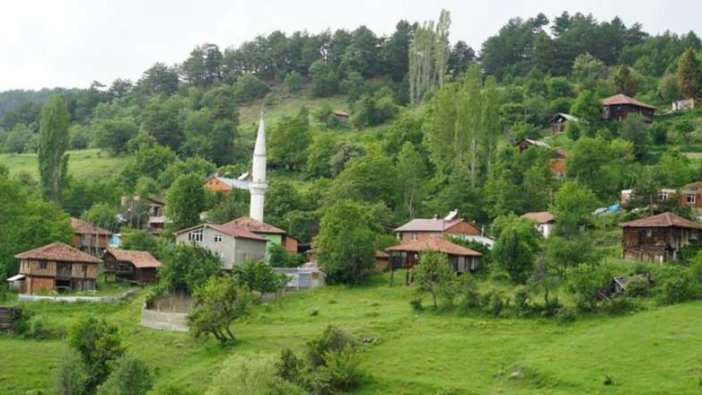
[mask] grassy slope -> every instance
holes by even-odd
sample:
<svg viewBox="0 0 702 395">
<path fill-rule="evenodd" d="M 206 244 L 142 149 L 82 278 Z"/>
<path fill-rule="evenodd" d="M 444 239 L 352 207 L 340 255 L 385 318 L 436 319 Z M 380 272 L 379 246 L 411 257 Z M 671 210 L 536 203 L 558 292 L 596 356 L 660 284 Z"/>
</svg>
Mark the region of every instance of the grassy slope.
<svg viewBox="0 0 702 395">
<path fill-rule="evenodd" d="M 70 156 L 69 161 L 69 172 L 75 179 L 97 178 L 119 173 L 124 165 L 124 157 L 112 157 L 98 149 L 87 149 L 78 151 L 69 151 Z M 0 154 L 0 163 L 6 166 L 10 169 L 11 174 L 16 174 L 22 172 L 29 173 L 33 178 L 38 179 L 38 168 L 36 154 L 32 153 L 27 153 L 23 154 Z"/>
<path fill-rule="evenodd" d="M 699 393 L 702 363 L 697 351 L 702 347 L 702 302 L 656 309 L 622 317 L 595 317 L 565 327 L 550 321 L 518 319 L 492 319 L 480 316 L 464 317 L 426 313 L 418 315 L 412 312 L 407 302 L 412 296 L 412 290 L 402 286 L 391 287 L 383 284 L 352 289 L 337 287 L 297 294 L 258 309 L 247 322 L 235 324 L 235 329 L 240 341 L 233 349 L 222 349 L 212 342 L 198 343 L 181 334 L 155 331 L 138 327 L 140 298 L 117 306 L 80 305 L 31 305 L 51 326 L 66 327 L 77 314 L 98 314 L 123 325 L 130 352 L 146 360 L 157 373 L 157 385 L 174 384 L 201 393 L 228 353 L 268 352 L 276 354 L 285 346 L 301 351 L 309 338 L 318 334 L 328 324 L 340 325 L 357 335 L 378 338 L 377 344 L 363 348 L 361 365 L 372 375 L 358 394 L 423 394 L 452 389 L 455 393 L 524 393 L 543 394 L 615 393 L 620 394 Z M 21 393 L 33 388 L 51 389 L 54 373 L 64 349 L 60 341 L 28 341 L 0 336 L 0 385 L 6 393 Z M 606 374 L 614 379 L 615 386 L 603 386 Z M 319 308 L 319 316 L 309 316 L 309 310 Z"/>
</svg>

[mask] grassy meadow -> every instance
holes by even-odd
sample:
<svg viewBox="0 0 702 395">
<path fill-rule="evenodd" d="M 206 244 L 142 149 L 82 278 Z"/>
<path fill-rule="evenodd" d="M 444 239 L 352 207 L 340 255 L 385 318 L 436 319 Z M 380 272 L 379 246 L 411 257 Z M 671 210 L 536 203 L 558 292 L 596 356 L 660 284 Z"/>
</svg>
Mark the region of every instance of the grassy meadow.
<svg viewBox="0 0 702 395">
<path fill-rule="evenodd" d="M 359 338 L 373 338 L 375 342 L 363 347 L 360 357 L 368 378 L 357 394 L 574 394 L 595 393 L 618 394 L 696 394 L 702 392 L 702 301 L 667 307 L 652 307 L 646 311 L 619 316 L 595 316 L 582 318 L 569 325 L 543 319 L 502 319 L 476 315 L 463 316 L 429 311 L 415 313 L 407 302 L 414 297 L 413 290 L 400 284 L 390 285 L 388 278 L 378 276 L 371 285 L 355 288 L 330 286 L 324 289 L 296 293 L 257 308 L 247 320 L 233 325 L 239 343 L 226 349 L 212 341 L 196 342 L 186 334 L 152 330 L 138 326 L 142 295 L 117 305 L 79 304 L 26 304 L 47 327 L 63 332 L 80 313 L 98 315 L 120 325 L 129 352 L 145 360 L 156 374 L 156 389 L 171 385 L 196 393 L 204 392 L 223 360 L 230 354 L 259 352 L 277 354 L 284 346 L 302 352 L 306 341 L 319 335 L 327 324 L 342 326 Z M 52 394 L 55 373 L 66 347 L 60 340 L 26 340 L 0 335 L 0 387 L 6 394 L 22 394 L 34 389 Z M 309 313 L 314 308 L 319 312 L 315 317 Z M 608 376 L 613 384 L 603 384 Z"/>
<path fill-rule="evenodd" d="M 125 157 L 114 157 L 99 149 L 86 149 L 84 150 L 68 151 L 69 157 L 68 167 L 70 175 L 77 179 L 85 179 L 98 178 L 119 173 L 124 165 Z M 37 157 L 35 153 L 24 153 L 22 154 L 0 154 L 0 163 L 9 168 L 11 174 L 27 173 L 35 179 L 39 179 L 38 170 Z"/>
</svg>

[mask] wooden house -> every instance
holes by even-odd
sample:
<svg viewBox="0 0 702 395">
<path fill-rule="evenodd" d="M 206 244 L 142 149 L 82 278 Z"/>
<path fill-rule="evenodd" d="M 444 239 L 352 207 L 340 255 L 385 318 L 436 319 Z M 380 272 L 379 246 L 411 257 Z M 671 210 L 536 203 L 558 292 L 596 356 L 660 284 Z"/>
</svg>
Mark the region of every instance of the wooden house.
<svg viewBox="0 0 702 395">
<path fill-rule="evenodd" d="M 176 232 L 176 242 L 180 244 L 193 245 L 198 245 L 211 251 L 218 255 L 221 259 L 222 263 L 222 269 L 227 270 L 231 270 L 233 266 L 242 264 L 247 261 L 256 260 L 264 260 L 266 256 L 266 247 L 268 240 L 264 237 L 234 224 L 231 222 L 223 225 L 206 223 L 202 224 Z"/>
<path fill-rule="evenodd" d="M 459 218 L 450 219 L 450 216 L 443 219 L 438 218 L 428 219 L 414 219 L 407 223 L 395 229 L 394 231 L 398 240 L 403 243 L 408 243 L 418 241 L 423 241 L 435 237 L 449 236 L 464 239 L 470 239 L 473 237 L 480 237 L 483 233 L 475 224 Z"/>
<path fill-rule="evenodd" d="M 134 213 L 140 213 L 145 210 L 147 228 L 149 232 L 154 235 L 159 235 L 163 230 L 166 224 L 172 222 L 165 216 L 165 202 L 161 199 L 154 197 L 144 197 L 137 195 L 126 195 L 121 197 L 121 204 L 122 208 L 129 218 L 133 215 L 142 215 Z M 140 220 L 136 222 L 142 223 Z"/>
<path fill-rule="evenodd" d="M 623 231 L 622 241 L 623 247 L 623 259 L 638 260 L 650 262 L 661 263 L 668 261 L 674 261 L 678 258 L 678 254 L 682 248 L 700 239 L 702 231 L 702 225 L 680 217 L 673 213 L 668 212 L 633 221 L 619 224 Z"/>
<path fill-rule="evenodd" d="M 534 222 L 537 230 L 544 238 L 548 238 L 552 232 L 552 227 L 555 222 L 555 218 L 550 212 L 546 211 L 540 212 L 532 212 L 526 213 L 521 217 Z"/>
<path fill-rule="evenodd" d="M 523 138 L 515 143 L 515 145 L 519 150 L 521 152 L 529 148 L 533 147 L 537 147 L 550 149 L 551 147 L 546 143 L 542 141 L 527 138 Z"/>
<path fill-rule="evenodd" d="M 418 263 L 422 253 L 430 251 L 443 253 L 447 255 L 450 267 L 455 271 L 460 273 L 472 271 L 477 269 L 482 254 L 468 248 L 460 246 L 451 242 L 440 236 L 436 236 L 387 248 L 386 250 L 390 255 L 390 270 L 411 268 Z"/>
<path fill-rule="evenodd" d="M 611 120 L 622 121 L 631 113 L 637 113 L 641 114 L 644 120 L 648 122 L 652 122 L 656 109 L 655 107 L 632 98 L 623 94 L 618 94 L 601 100 L 602 110 L 602 118 Z"/>
<path fill-rule="evenodd" d="M 138 251 L 114 249 L 108 249 L 104 254 L 102 258 L 104 265 L 104 273 L 111 274 L 118 280 L 140 284 L 156 282 L 157 278 L 157 270 L 161 267 L 161 263 L 147 251 Z"/>
<path fill-rule="evenodd" d="M 45 246 L 19 254 L 15 256 L 20 262 L 19 274 L 26 276 L 21 292 L 29 293 L 58 290 L 59 291 L 76 291 L 95 290 L 98 271 L 98 267 L 101 261 L 97 258 L 61 242 L 56 242 Z"/>
<path fill-rule="evenodd" d="M 96 257 L 101 256 L 103 252 L 108 246 L 112 233 L 109 231 L 98 227 L 76 218 L 71 218 L 70 221 L 71 227 L 74 233 L 70 245 Z"/>
<path fill-rule="evenodd" d="M 574 122 L 576 123 L 581 121 L 578 118 L 566 113 L 558 113 L 552 117 L 550 121 L 551 127 L 551 131 L 553 135 L 558 134 L 565 132 L 565 129 L 568 122 Z"/>
</svg>

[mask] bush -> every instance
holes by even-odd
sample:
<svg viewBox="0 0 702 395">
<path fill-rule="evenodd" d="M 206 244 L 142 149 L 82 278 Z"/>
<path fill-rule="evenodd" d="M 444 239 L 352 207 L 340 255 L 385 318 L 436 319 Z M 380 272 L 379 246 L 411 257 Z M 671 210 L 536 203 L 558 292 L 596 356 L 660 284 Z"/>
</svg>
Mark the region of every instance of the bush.
<svg viewBox="0 0 702 395">
<path fill-rule="evenodd" d="M 345 331 L 335 326 L 329 325 L 325 329 L 319 338 L 311 340 L 308 344 L 308 359 L 312 367 L 314 368 L 325 365 L 327 356 L 331 353 L 338 353 L 348 347 L 354 348 L 357 344 L 352 337 Z"/>
<path fill-rule="evenodd" d="M 235 277 L 239 283 L 247 286 L 250 291 L 254 291 L 259 293 L 261 299 L 265 293 L 275 293 L 282 289 L 288 283 L 288 277 L 284 274 L 278 273 L 269 265 L 261 261 L 248 261 L 241 265 L 234 268 L 233 272 Z"/>
<path fill-rule="evenodd" d="M 111 371 L 110 363 L 122 357 L 124 349 L 118 328 L 104 320 L 99 320 L 93 317 L 82 317 L 71 327 L 67 340 L 70 347 L 77 352 L 80 356 L 88 374 L 87 389 L 94 389 L 108 377 Z"/>
<path fill-rule="evenodd" d="M 303 82 L 302 75 L 296 71 L 292 71 L 286 75 L 283 82 L 287 89 L 289 93 L 294 93 L 300 91 Z"/>
<path fill-rule="evenodd" d="M 153 387 L 153 379 L 147 365 L 139 359 L 127 357 L 123 357 L 118 363 L 114 371 L 103 384 L 98 387 L 97 395 L 144 395 Z"/>
<path fill-rule="evenodd" d="M 669 266 L 659 271 L 656 278 L 658 293 L 658 301 L 664 304 L 674 304 L 696 299 L 698 299 L 702 293 L 702 289 L 699 281 L 690 269 L 681 267 Z"/>
<path fill-rule="evenodd" d="M 276 374 L 275 359 L 272 355 L 259 354 L 250 356 L 234 355 L 224 362 L 223 367 L 214 379 L 206 392 L 207 395 L 247 394 L 254 395 L 293 395 L 306 393 L 300 387 Z"/>
<path fill-rule="evenodd" d="M 263 97 L 269 92 L 269 87 L 262 81 L 250 74 L 247 74 L 240 77 L 234 85 L 235 95 L 236 101 L 240 103 L 249 102 Z"/>
<path fill-rule="evenodd" d="M 574 322 L 577 319 L 578 315 L 577 311 L 575 309 L 568 307 L 561 307 L 555 315 L 556 321 L 562 324 L 566 324 Z"/>
<path fill-rule="evenodd" d="M 308 383 L 309 387 L 313 394 L 324 395 L 328 395 L 351 391 L 359 387 L 363 378 L 363 373 L 359 366 L 359 362 L 355 352 L 352 347 L 347 345 L 345 348 L 337 352 L 328 352 L 326 355 L 326 364 L 313 372 L 310 376 Z"/>
<path fill-rule="evenodd" d="M 648 279 L 644 276 L 638 275 L 631 278 L 626 285 L 625 296 L 633 298 L 642 298 L 649 297 L 651 293 L 651 285 Z"/>
<path fill-rule="evenodd" d="M 284 348 L 281 353 L 280 360 L 275 363 L 276 371 L 277 375 L 286 380 L 292 382 L 298 382 L 303 365 L 303 361 L 298 358 L 289 348 Z"/>
<path fill-rule="evenodd" d="M 424 311 L 424 307 L 422 304 L 422 299 L 417 297 L 410 300 L 410 304 L 414 312 L 420 313 Z"/>
<path fill-rule="evenodd" d="M 86 367 L 81 358 L 76 352 L 69 350 L 63 358 L 60 366 L 59 367 L 56 385 L 56 392 L 60 395 L 81 395 L 86 393 L 89 378 Z"/>
<path fill-rule="evenodd" d="M 622 296 L 615 298 L 606 301 L 603 305 L 604 309 L 609 313 L 614 314 L 622 314 L 633 310 L 637 307 L 630 299 Z"/>
</svg>

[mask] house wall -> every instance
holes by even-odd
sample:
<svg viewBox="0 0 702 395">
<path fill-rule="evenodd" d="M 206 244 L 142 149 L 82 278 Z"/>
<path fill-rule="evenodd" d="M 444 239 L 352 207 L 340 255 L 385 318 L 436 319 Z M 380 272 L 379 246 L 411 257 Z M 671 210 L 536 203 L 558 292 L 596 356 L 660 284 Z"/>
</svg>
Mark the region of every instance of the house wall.
<svg viewBox="0 0 702 395">
<path fill-rule="evenodd" d="M 629 113 L 640 113 L 644 118 L 644 119 L 649 121 L 653 119 L 654 115 L 654 110 L 646 108 L 625 104 L 623 105 L 616 105 L 604 106 L 604 109 L 603 109 L 605 117 L 612 120 L 618 120 L 620 121 L 626 119 Z"/>
<path fill-rule="evenodd" d="M 19 273 L 24 275 L 43 276 L 52 277 L 56 276 L 56 262 L 52 261 L 23 260 L 21 260 Z M 46 268 L 42 269 L 41 264 L 42 262 L 46 263 Z"/>
<path fill-rule="evenodd" d="M 234 238 L 231 236 L 217 231 L 211 228 L 205 226 L 203 230 L 203 240 L 195 244 L 214 252 L 219 255 L 222 260 L 223 269 L 231 269 L 235 259 L 235 253 L 234 255 L 235 245 Z M 188 234 L 201 228 L 196 228 L 191 231 L 180 234 L 176 237 L 177 243 L 188 245 L 192 244 L 194 242 L 188 240 Z M 223 238 L 221 242 L 215 242 L 215 235 L 219 235 Z"/>
<path fill-rule="evenodd" d="M 298 243 L 297 239 L 294 238 L 289 236 L 285 236 L 283 241 L 283 245 L 286 251 L 290 252 L 291 253 L 297 253 L 298 249 Z"/>
<path fill-rule="evenodd" d="M 700 231 L 692 229 L 680 228 L 660 228 L 652 227 L 650 228 L 624 228 L 623 233 L 623 255 L 624 259 L 633 260 L 637 260 L 660 263 L 667 261 L 672 261 L 677 260 L 679 252 L 682 248 L 688 245 L 693 241 L 698 240 L 700 236 Z"/>
<path fill-rule="evenodd" d="M 482 232 L 476 226 L 465 221 L 463 221 L 445 230 L 445 233 L 452 234 L 481 235 Z"/>
<path fill-rule="evenodd" d="M 266 260 L 267 242 L 242 238 L 235 238 L 235 258 L 232 265 L 238 265 L 251 260 Z"/>
<path fill-rule="evenodd" d="M 88 279 L 96 279 L 98 272 L 98 264 L 92 263 L 82 263 L 78 262 L 72 264 L 71 276 L 72 278 L 81 279 L 83 278 Z"/>
<path fill-rule="evenodd" d="M 44 292 L 48 292 L 54 289 L 55 282 L 54 278 L 46 277 L 41 277 L 27 276 L 25 283 L 25 291 L 28 293 Z"/>
</svg>

